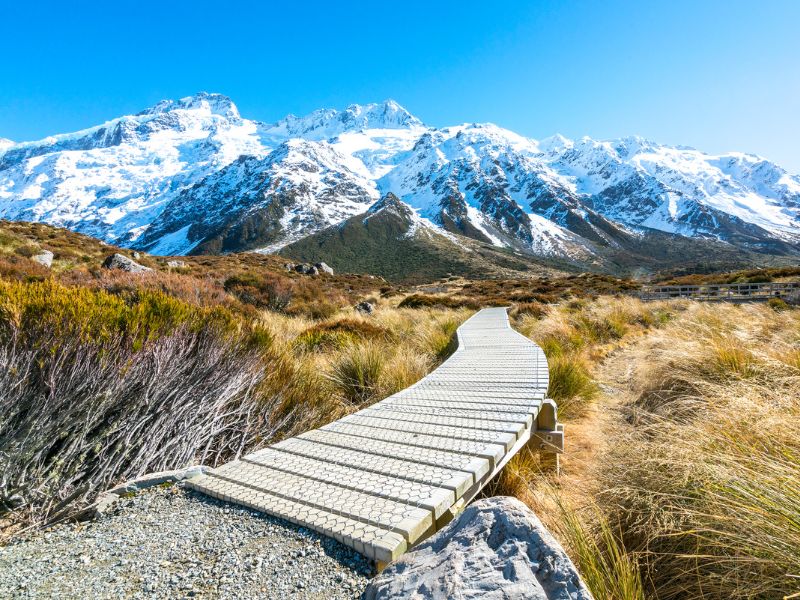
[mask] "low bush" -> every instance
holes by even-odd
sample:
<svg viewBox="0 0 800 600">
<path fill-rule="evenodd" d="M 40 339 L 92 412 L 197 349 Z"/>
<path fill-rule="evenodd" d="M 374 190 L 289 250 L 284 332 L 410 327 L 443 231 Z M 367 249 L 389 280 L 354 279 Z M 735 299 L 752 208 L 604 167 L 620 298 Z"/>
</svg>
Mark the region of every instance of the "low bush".
<svg viewBox="0 0 800 600">
<path fill-rule="evenodd" d="M 789 304 L 784 300 L 780 298 L 770 298 L 767 302 L 768 306 L 774 310 L 778 311 L 787 310 L 790 308 Z"/>
<path fill-rule="evenodd" d="M 528 316 L 538 319 L 544 317 L 547 313 L 547 308 L 543 303 L 534 301 L 535 302 L 527 302 L 516 305 L 510 313 L 510 317 L 517 319 Z"/>
<path fill-rule="evenodd" d="M 186 304 L 159 292 L 141 291 L 123 298 L 103 291 L 64 287 L 51 281 L 31 283 L 0 282 L 0 474 L 0 503 L 7 509 L 23 507 L 34 520 L 57 519 L 121 479 L 198 462 L 212 464 L 228 459 L 251 447 L 270 431 L 270 414 L 276 403 L 265 387 L 271 364 L 266 338 L 221 308 L 203 309 Z"/>
<path fill-rule="evenodd" d="M 225 290 L 235 296 L 242 302 L 260 308 L 277 311 L 286 310 L 292 300 L 293 294 L 291 283 L 286 279 L 248 273 L 243 273 L 228 278 L 224 283 Z"/>
<path fill-rule="evenodd" d="M 22 281 L 42 281 L 46 279 L 50 276 L 50 271 L 42 265 L 34 261 L 24 257 L 13 255 L 0 256 L 0 278 Z"/>
<path fill-rule="evenodd" d="M 475 309 L 479 308 L 479 304 L 473 300 L 455 298 L 448 296 L 417 294 L 412 294 L 403 299 L 398 306 L 398 308 L 410 308 L 414 309 L 425 308 L 449 308 L 453 309 L 464 308 Z"/>
</svg>

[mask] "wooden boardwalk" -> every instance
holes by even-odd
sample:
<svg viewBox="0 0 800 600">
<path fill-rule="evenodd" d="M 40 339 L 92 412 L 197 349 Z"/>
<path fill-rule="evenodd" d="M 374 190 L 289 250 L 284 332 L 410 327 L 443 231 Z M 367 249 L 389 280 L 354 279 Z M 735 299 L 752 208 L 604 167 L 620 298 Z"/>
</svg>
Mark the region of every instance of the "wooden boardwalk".
<svg viewBox="0 0 800 600">
<path fill-rule="evenodd" d="M 766 301 L 772 298 L 783 298 L 790 299 L 800 297 L 800 282 L 769 282 L 765 283 L 682 285 L 644 286 L 639 294 L 641 299 L 647 301 L 683 298 L 705 301 L 749 302 L 758 301 Z"/>
<path fill-rule="evenodd" d="M 389 562 L 449 521 L 528 440 L 548 451 L 561 451 L 564 433 L 556 422 L 555 405 L 545 398 L 548 385 L 548 367 L 542 349 L 511 328 L 504 308 L 489 308 L 476 313 L 458 329 L 458 349 L 445 363 L 418 383 L 359 412 L 231 462 L 189 482 L 190 487 L 215 497 L 242 504 L 326 534 L 379 562 Z"/>
</svg>

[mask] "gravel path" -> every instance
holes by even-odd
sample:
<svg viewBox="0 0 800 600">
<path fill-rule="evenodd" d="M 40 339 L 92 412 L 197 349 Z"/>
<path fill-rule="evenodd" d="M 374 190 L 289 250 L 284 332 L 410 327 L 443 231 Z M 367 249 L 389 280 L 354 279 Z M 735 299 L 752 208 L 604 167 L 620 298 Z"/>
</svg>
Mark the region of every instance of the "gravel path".
<svg viewBox="0 0 800 600">
<path fill-rule="evenodd" d="M 110 512 L 95 522 L 61 525 L 0 548 L 0 598 L 79 598 L 83 600 L 98 598 L 270 598 L 347 599 L 359 597 L 368 583 L 372 568 L 368 560 L 335 541 L 248 509 L 209 498 L 176 486 L 150 489 L 118 502 Z"/>
</svg>

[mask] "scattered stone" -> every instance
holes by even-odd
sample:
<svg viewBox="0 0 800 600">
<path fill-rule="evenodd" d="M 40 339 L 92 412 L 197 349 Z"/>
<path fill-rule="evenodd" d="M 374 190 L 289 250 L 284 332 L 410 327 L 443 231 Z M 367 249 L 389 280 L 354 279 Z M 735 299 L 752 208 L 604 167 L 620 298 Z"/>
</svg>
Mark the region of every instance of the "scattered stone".
<svg viewBox="0 0 800 600">
<path fill-rule="evenodd" d="M 185 262 L 180 260 L 171 260 L 167 262 L 167 266 L 170 268 L 183 268 L 187 266 Z"/>
<path fill-rule="evenodd" d="M 514 498 L 495 497 L 478 501 L 471 505 L 455 520 L 428 540 L 390 565 L 370 583 L 364 594 L 364 600 L 437 599 L 458 598 L 462 600 L 503 600 L 511 598 L 523 600 L 591 600 L 592 596 L 580 578 L 576 569 L 562 548 L 530 509 Z"/>
<path fill-rule="evenodd" d="M 129 258 L 119 253 L 115 253 L 107 257 L 102 264 L 102 267 L 108 269 L 115 269 L 135 273 L 139 273 L 152 271 L 152 269 L 140 264 Z"/>
<path fill-rule="evenodd" d="M 258 598 L 347 600 L 359 597 L 368 583 L 373 567 L 369 560 L 334 540 L 244 507 L 219 501 L 184 489 L 180 483 L 169 487 L 154 487 L 120 499 L 113 510 L 96 520 L 81 525 L 63 524 L 31 534 L 0 548 L 0 598 L 144 598 L 164 599 L 194 597 L 232 600 Z M 245 568 L 257 564 L 259 568 Z"/>
<path fill-rule="evenodd" d="M 320 272 L 317 267 L 308 263 L 302 263 L 294 266 L 294 270 L 300 274 L 309 275 L 316 275 Z"/>
<path fill-rule="evenodd" d="M 324 262 L 318 262 L 320 263 L 315 263 L 314 267 L 316 267 L 319 272 L 324 273 L 330 275 L 334 275 L 334 270 L 328 265 Z"/>
<path fill-rule="evenodd" d="M 374 313 L 374 305 L 371 303 L 366 301 L 362 301 L 355 306 L 355 310 L 363 314 L 367 314 L 368 315 Z"/>
<path fill-rule="evenodd" d="M 41 250 L 40 252 L 30 257 L 32 260 L 48 268 L 51 267 L 54 256 L 53 252 L 46 250 Z"/>
</svg>

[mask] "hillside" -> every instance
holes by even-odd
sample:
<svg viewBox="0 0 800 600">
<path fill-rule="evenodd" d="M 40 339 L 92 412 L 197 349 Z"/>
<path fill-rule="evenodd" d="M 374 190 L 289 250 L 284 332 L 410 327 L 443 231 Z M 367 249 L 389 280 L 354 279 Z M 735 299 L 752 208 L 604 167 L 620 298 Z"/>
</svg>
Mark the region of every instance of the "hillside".
<svg viewBox="0 0 800 600">
<path fill-rule="evenodd" d="M 294 259 L 311 262 L 323 261 L 347 272 L 377 274 L 390 280 L 420 283 L 433 281 L 456 274 L 466 278 L 529 277 L 557 271 L 555 267 L 528 255 L 499 248 L 445 232 L 419 217 L 413 210 L 390 193 L 363 213 L 290 244 L 280 250 L 281 255 Z"/>
<path fill-rule="evenodd" d="M 347 415 L 416 382 L 451 353 L 455 328 L 479 305 L 509 305 L 514 327 L 538 343 L 549 357 L 550 390 L 569 435 L 560 481 L 541 475 L 536 453 L 520 452 L 485 493 L 515 495 L 535 509 L 568 550 L 596 598 L 775 597 L 796 593 L 797 554 L 797 492 L 788 482 L 797 480 L 797 309 L 778 302 L 755 306 L 704 305 L 681 301 L 644 303 L 627 296 L 638 288 L 635 282 L 606 275 L 547 272 L 520 278 L 469 280 L 451 277 L 432 285 L 398 287 L 371 275 L 303 275 L 285 270 L 283 258 L 250 253 L 170 259 L 119 249 L 80 234 L 40 224 L 0 222 L 0 470 L 0 539 L 16 538 L 22 529 L 77 515 L 102 490 L 139 474 L 201 463 L 211 465 Z M 18 565 L 34 590 L 67 585 L 77 569 L 88 569 L 79 589 L 101 585 L 96 565 L 61 549 L 87 546 L 87 536 L 124 525 L 115 511 L 100 528 L 64 526 L 47 532 L 48 538 L 0 555 Z M 175 565 L 136 544 L 124 546 L 155 587 L 172 591 Z M 164 498 L 195 520 L 215 508 L 184 498 L 182 490 L 125 498 L 126 506 L 155 506 Z M 390 234 L 407 232 L 408 213 L 390 197 L 372 213 Z M 738 272 L 713 276 L 719 281 L 761 281 L 797 276 L 797 268 Z M 101 268 L 104 257 L 117 250 L 154 269 L 141 274 Z M 741 415 L 755 406 L 765 426 L 741 430 Z M 143 583 L 120 571 L 115 585 L 124 590 Z M 55 253 L 51 269 L 31 259 L 46 248 Z M 206 561 L 193 542 L 180 548 L 193 560 Z M 353 305 L 364 300 L 373 305 L 372 315 L 355 311 Z M 49 566 L 66 560 L 74 567 L 53 575 Z M 229 556 L 226 542 L 216 540 L 210 546 Z M 0 590 L 20 580 L 0 577 Z M 169 530 L 194 535 L 169 520 Z M 199 585 L 228 586 L 221 578 L 205 584 Z M 50 561 L 30 561 L 32 552 Z"/>
</svg>

